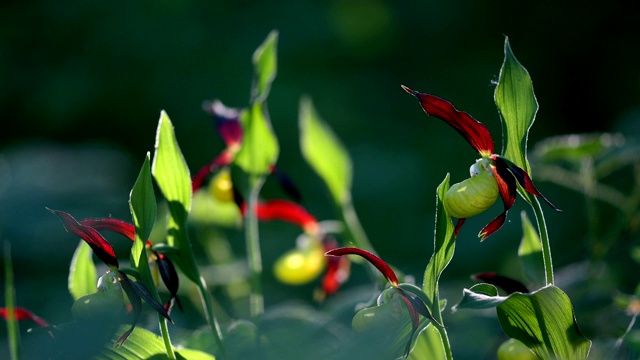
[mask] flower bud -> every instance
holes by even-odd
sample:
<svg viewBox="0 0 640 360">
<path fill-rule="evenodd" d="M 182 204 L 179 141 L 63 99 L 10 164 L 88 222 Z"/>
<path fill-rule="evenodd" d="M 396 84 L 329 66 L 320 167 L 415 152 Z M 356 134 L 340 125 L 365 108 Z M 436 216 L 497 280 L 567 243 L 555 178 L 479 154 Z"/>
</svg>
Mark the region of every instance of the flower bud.
<svg viewBox="0 0 640 360">
<path fill-rule="evenodd" d="M 480 172 L 480 173 L 459 183 L 452 185 L 446 193 L 443 199 L 444 207 L 451 216 L 458 218 L 468 218 L 479 214 L 485 211 L 495 203 L 498 197 L 499 192 L 496 180 L 491 172 Z"/>
</svg>

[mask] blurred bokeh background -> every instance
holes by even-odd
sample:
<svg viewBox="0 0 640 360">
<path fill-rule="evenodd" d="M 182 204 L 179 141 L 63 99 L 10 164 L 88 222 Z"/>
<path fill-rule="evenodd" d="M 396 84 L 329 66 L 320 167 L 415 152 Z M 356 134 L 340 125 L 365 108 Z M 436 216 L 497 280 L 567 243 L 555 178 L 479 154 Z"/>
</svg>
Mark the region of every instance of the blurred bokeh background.
<svg viewBox="0 0 640 360">
<path fill-rule="evenodd" d="M 573 133 L 620 132 L 631 138 L 640 133 L 640 51 L 637 12 L 629 11 L 624 1 L 550 3 L 397 1 L 386 0 L 298 2 L 271 0 L 267 1 L 159 1 L 99 2 L 3 1 L 0 10 L 0 239 L 11 243 L 19 303 L 54 323 L 68 320 L 71 300 L 66 289 L 69 262 L 77 241 L 45 207 L 67 211 L 77 218 L 100 216 L 129 217 L 127 198 L 145 154 L 153 149 L 157 121 L 161 110 L 166 110 L 174 124 L 180 145 L 192 174 L 219 152 L 223 145 L 201 105 L 204 100 L 219 99 L 229 106 L 243 107 L 248 102 L 253 71 L 251 55 L 272 29 L 278 30 L 278 73 L 267 104 L 281 148 L 278 164 L 300 187 L 308 209 L 321 220 L 337 218 L 327 191 L 300 155 L 297 120 L 300 97 L 308 95 L 324 120 L 333 128 L 351 154 L 354 168 L 353 199 L 357 213 L 374 247 L 385 259 L 420 282 L 433 247 L 435 188 L 449 172 L 454 183 L 465 179 L 477 154 L 450 128 L 435 118 L 428 118 L 400 85 L 441 96 L 488 125 L 500 149 L 500 122 L 492 97 L 502 60 L 506 36 L 516 56 L 531 74 L 540 109 L 528 140 L 531 147 L 546 137 Z M 472 285 L 469 274 L 485 271 L 508 272 L 517 267 L 516 251 L 521 234 L 519 211 L 526 209 L 519 200 L 503 230 L 481 244 L 475 234 L 500 211 L 500 206 L 467 222 L 458 241 L 457 254 L 442 278 L 445 293 L 455 304 L 463 287 Z M 563 211 L 547 213 L 556 269 L 586 260 L 586 218 L 580 195 L 544 181 L 536 185 Z M 264 246 L 266 268 L 283 251 L 293 246 L 298 231 L 285 224 L 273 224 L 275 236 Z M 616 253 L 624 267 L 615 276 L 621 289 L 631 293 L 637 281 L 638 266 Z M 488 332 L 501 332 L 494 319 L 486 324 Z M 470 344 L 462 334 L 453 345 Z M 125 253 L 128 245 L 124 240 L 114 240 Z"/>
</svg>

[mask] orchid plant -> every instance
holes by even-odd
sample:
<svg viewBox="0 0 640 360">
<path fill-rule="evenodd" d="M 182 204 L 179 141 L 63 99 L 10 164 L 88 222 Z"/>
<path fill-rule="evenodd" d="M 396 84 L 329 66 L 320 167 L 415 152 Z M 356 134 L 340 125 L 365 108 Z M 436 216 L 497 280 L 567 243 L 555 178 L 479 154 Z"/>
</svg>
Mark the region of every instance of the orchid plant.
<svg viewBox="0 0 640 360">
<path fill-rule="evenodd" d="M 192 176 L 178 144 L 174 126 L 165 111 L 160 112 L 153 157 L 148 153 L 128 199 L 132 221 L 106 217 L 75 218 L 63 210 L 46 209 L 59 218 L 65 230 L 80 240 L 70 268 L 69 289 L 73 299 L 71 324 L 53 325 L 28 310 L 15 306 L 10 258 L 5 255 L 7 303 L 0 313 L 8 322 L 13 359 L 19 358 L 16 320 L 31 320 L 48 331 L 55 345 L 88 326 L 104 326 L 109 341 L 98 340 L 98 347 L 90 349 L 97 359 L 167 358 L 171 359 L 306 358 L 340 359 L 363 358 L 454 359 L 455 352 L 448 333 L 457 329 L 447 326 L 446 299 L 441 298 L 440 278 L 452 260 L 464 221 L 491 208 L 500 196 L 504 210 L 479 231 L 478 235 L 484 246 L 493 246 L 487 239 L 501 229 L 519 194 L 535 215 L 535 226 L 523 210 L 521 217 L 523 234 L 518 255 L 529 279 L 523 282 L 505 273 L 485 272 L 470 276 L 477 284 L 461 290 L 463 295 L 451 310 L 492 309 L 507 339 L 497 352 L 499 359 L 587 359 L 593 343 L 580 332 L 570 297 L 555 284 L 549 233 L 539 198 L 555 211 L 560 210 L 536 188 L 527 155 L 527 138 L 538 108 L 529 74 L 516 58 L 505 38 L 504 58 L 494 96 L 502 124 L 502 152 L 497 154 L 488 127 L 445 99 L 401 85 L 402 89 L 417 99 L 423 111 L 453 127 L 480 156 L 470 168 L 470 178 L 451 185 L 448 173 L 437 188 L 433 253 L 424 270 L 422 282 L 416 284 L 414 276 L 406 276 L 377 253 L 361 225 L 352 202 L 352 163 L 346 148 L 316 110 L 310 98 L 301 98 L 299 117 L 301 155 L 326 186 L 337 219 L 321 221 L 301 202 L 303 195 L 290 176 L 277 165 L 280 148 L 268 112 L 267 101 L 277 71 L 277 32 L 272 32 L 252 56 L 255 73 L 247 106 L 230 108 L 217 99 L 202 103 L 224 145 L 220 152 Z M 210 266 L 193 241 L 194 207 L 200 208 L 204 200 L 212 208 L 230 206 L 235 220 L 230 228 L 245 237 L 241 276 L 246 289 L 247 316 L 242 318 L 216 299 L 215 289 L 226 286 L 211 279 L 220 267 Z M 265 303 L 265 295 L 261 230 L 275 220 L 295 225 L 300 233 L 297 239 L 284 239 L 291 247 L 271 264 L 275 280 L 288 287 L 315 284 L 312 300 L 318 310 L 291 304 L 279 312 Z M 192 332 L 173 330 L 178 322 L 171 314 L 175 304 L 182 314 L 199 311 L 207 326 Z M 362 266 L 369 275 L 365 298 L 347 295 L 354 266 Z M 275 178 L 289 198 L 266 199 L 261 192 L 264 182 Z M 131 242 L 131 252 L 119 255 L 103 233 L 119 234 Z M 145 301 L 158 316 L 158 332 L 140 324 Z M 332 328 L 343 321 L 337 313 L 347 314 L 348 330 Z M 347 303 L 342 311 L 324 306 L 332 301 Z M 99 277 L 92 253 L 103 265 L 104 273 Z M 638 300 L 628 299 L 629 309 L 634 303 L 636 319 Z M 224 227 L 213 218 L 206 226 Z M 287 330 L 278 330 L 281 323 L 291 327 Z M 167 220 L 155 223 L 159 213 Z M 154 184 L 162 196 L 157 200 Z M 121 255 L 129 255 L 127 265 Z M 129 326 L 121 326 L 129 316 Z"/>
</svg>

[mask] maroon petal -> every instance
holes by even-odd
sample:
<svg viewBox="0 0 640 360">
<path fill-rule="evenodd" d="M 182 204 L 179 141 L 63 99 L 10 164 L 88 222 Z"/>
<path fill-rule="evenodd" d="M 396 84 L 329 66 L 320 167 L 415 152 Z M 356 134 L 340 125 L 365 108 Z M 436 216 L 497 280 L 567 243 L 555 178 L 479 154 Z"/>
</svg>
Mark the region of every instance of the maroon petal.
<svg viewBox="0 0 640 360">
<path fill-rule="evenodd" d="M 408 93 L 416 97 L 420 103 L 424 111 L 430 116 L 436 117 L 444 121 L 458 131 L 475 150 L 482 155 L 489 156 L 494 152 L 494 143 L 487 127 L 465 112 L 457 110 L 450 102 L 433 95 L 416 92 L 407 87 L 402 84 L 402 88 Z"/>
<path fill-rule="evenodd" d="M 419 312 L 415 308 L 413 299 L 400 288 L 397 288 L 400 294 L 402 299 L 405 303 L 409 312 L 412 324 L 412 330 L 409 337 L 407 345 L 406 345 L 404 357 L 407 358 L 411 350 L 411 346 L 414 335 L 419 326 L 420 322 Z"/>
<path fill-rule="evenodd" d="M 72 216 L 65 212 L 46 208 L 51 212 L 60 218 L 67 232 L 72 233 L 88 243 L 98 258 L 111 268 L 116 269 L 120 267 L 114 251 L 110 244 L 98 231 L 91 227 L 82 225 L 75 220 Z"/>
<path fill-rule="evenodd" d="M 508 294 L 516 292 L 524 293 L 528 293 L 529 291 L 525 285 L 518 281 L 501 275 L 499 275 L 494 272 L 486 272 L 472 275 L 471 279 L 482 281 L 486 283 L 494 285 L 501 288 Z"/>
<path fill-rule="evenodd" d="M 466 219 L 464 218 L 459 218 L 456 224 L 454 231 L 454 236 L 457 238 L 458 235 L 460 230 Z"/>
<path fill-rule="evenodd" d="M 325 255 L 332 256 L 354 255 L 358 255 L 364 258 L 377 268 L 382 274 L 390 283 L 394 287 L 398 288 L 398 281 L 397 277 L 395 273 L 389 265 L 377 256 L 365 250 L 359 248 L 351 247 L 344 247 L 331 250 L 325 253 Z"/>
<path fill-rule="evenodd" d="M 14 307 L 14 318 L 19 321 L 24 320 L 30 320 L 35 322 L 38 326 L 43 327 L 49 327 L 50 324 L 30 311 L 26 309 L 19 307 Z M 7 308 L 0 308 L 0 316 L 6 320 L 8 316 Z"/>
<path fill-rule="evenodd" d="M 314 233 L 318 231 L 318 224 L 316 219 L 312 215 L 308 213 L 304 207 L 296 203 L 286 200 L 276 199 L 257 204 L 256 212 L 258 219 L 263 221 L 280 220 L 296 224 L 309 233 Z"/>
<path fill-rule="evenodd" d="M 135 241 L 135 226 L 128 222 L 114 218 L 109 217 L 107 218 L 87 218 L 79 221 L 80 225 L 87 226 L 99 231 L 108 231 L 120 234 L 126 237 L 132 241 Z"/>
<path fill-rule="evenodd" d="M 271 173 L 277 178 L 280 185 L 286 194 L 292 198 L 296 202 L 300 203 L 302 199 L 301 193 L 295 185 L 289 176 L 281 170 L 272 165 L 271 169 Z"/>
<path fill-rule="evenodd" d="M 133 319 L 131 327 L 116 340 L 115 345 L 120 346 L 125 342 L 130 335 L 134 329 L 141 314 L 142 310 L 142 303 L 141 299 L 137 294 L 133 286 L 132 282 L 125 273 L 118 271 L 120 278 L 120 283 L 128 298 L 133 310 Z"/>
<path fill-rule="evenodd" d="M 347 257 L 329 256 L 327 263 L 327 270 L 326 270 L 322 280 L 321 291 L 321 297 L 318 293 L 319 300 L 323 300 L 328 296 L 330 296 L 337 292 L 342 285 L 347 281 L 350 275 L 351 265 L 351 260 Z M 338 242 L 332 235 L 326 235 L 323 239 L 323 246 L 326 252 L 332 250 L 338 247 Z"/>
<path fill-rule="evenodd" d="M 504 162 L 505 165 L 518 181 L 519 184 L 528 192 L 533 195 L 541 198 L 551 207 L 557 211 L 561 211 L 555 206 L 545 197 L 537 190 L 527 172 L 523 169 L 519 167 L 507 159 L 496 155 L 493 157 L 496 162 Z"/>
<path fill-rule="evenodd" d="M 156 253 L 158 266 L 161 277 L 171 296 L 170 300 L 165 304 L 165 309 L 167 313 L 171 310 L 171 305 L 175 302 L 178 306 L 181 312 L 183 310 L 181 304 L 177 296 L 179 285 L 179 279 L 178 274 L 171 260 L 164 255 L 159 253 Z"/>
<path fill-rule="evenodd" d="M 220 135 L 227 146 L 227 147 L 239 145 L 242 141 L 243 135 L 243 131 L 239 120 L 240 114 L 240 110 L 238 109 L 226 107 L 220 100 L 215 100 L 212 102 L 206 102 L 203 104 L 203 108 L 207 113 L 213 117 L 217 130 Z"/>
</svg>

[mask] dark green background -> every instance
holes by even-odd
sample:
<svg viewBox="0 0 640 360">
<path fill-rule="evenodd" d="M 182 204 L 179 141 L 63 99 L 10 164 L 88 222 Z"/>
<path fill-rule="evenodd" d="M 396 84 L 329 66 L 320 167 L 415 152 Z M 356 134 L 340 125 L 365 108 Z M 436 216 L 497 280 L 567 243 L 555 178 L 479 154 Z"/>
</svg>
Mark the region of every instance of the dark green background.
<svg viewBox="0 0 640 360">
<path fill-rule="evenodd" d="M 277 165 L 291 175 L 303 192 L 308 209 L 321 220 L 336 218 L 325 187 L 301 158 L 298 140 L 297 115 L 300 96 L 309 95 L 321 115 L 349 149 L 354 165 L 353 197 L 356 210 L 376 250 L 390 263 L 421 281 L 421 274 L 431 254 L 436 187 L 449 171 L 453 183 L 464 179 L 477 154 L 453 130 L 435 118 L 428 118 L 400 85 L 441 96 L 488 125 L 499 150 L 501 127 L 492 96 L 503 58 L 504 36 L 508 37 L 515 55 L 531 74 L 540 109 L 529 138 L 529 145 L 551 135 L 600 131 L 621 131 L 628 135 L 638 135 L 640 77 L 637 14 L 626 2 L 558 2 L 462 1 L 377 1 L 280 1 L 4 1 L 0 7 L 0 239 L 12 242 L 18 302 L 55 323 L 66 321 L 71 300 L 66 289 L 67 267 L 77 242 L 44 207 L 65 210 L 78 218 L 110 215 L 128 218 L 128 195 L 147 150 L 152 152 L 156 126 L 161 109 L 171 116 L 183 152 L 192 174 L 221 150 L 222 144 L 200 103 L 218 98 L 231 107 L 247 105 L 252 74 L 251 54 L 273 29 L 279 30 L 278 71 L 268 102 L 272 123 L 282 149 Z M 520 198 L 502 230 L 481 244 L 474 235 L 501 210 L 499 203 L 489 212 L 467 221 L 458 241 L 457 253 L 442 281 L 451 285 L 450 305 L 456 302 L 463 286 L 470 286 L 469 274 L 482 271 L 506 271 L 516 268 L 515 250 L 521 235 L 519 213 L 524 208 Z M 556 268 L 584 259 L 584 216 L 580 196 L 547 183 L 537 185 L 564 212 L 547 214 Z M 281 252 L 293 246 L 298 230 L 287 225 L 273 224 L 284 237 L 263 244 L 266 266 Z M 276 191 L 266 187 L 264 196 L 277 196 Z"/>
</svg>

